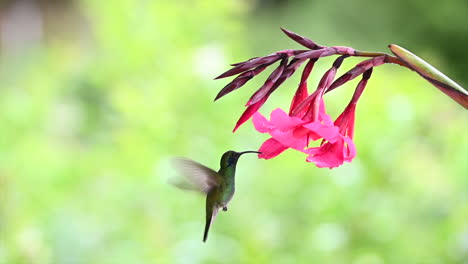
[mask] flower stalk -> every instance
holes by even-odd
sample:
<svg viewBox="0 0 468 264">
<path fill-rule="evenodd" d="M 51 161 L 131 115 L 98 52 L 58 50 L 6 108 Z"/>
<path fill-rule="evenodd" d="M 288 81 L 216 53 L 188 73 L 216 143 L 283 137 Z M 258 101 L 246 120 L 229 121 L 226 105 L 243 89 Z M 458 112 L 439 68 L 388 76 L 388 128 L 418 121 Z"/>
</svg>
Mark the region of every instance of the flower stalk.
<svg viewBox="0 0 468 264">
<path fill-rule="evenodd" d="M 267 78 L 264 83 L 250 98 L 246 104 L 246 109 L 237 122 L 234 131 L 241 125 L 251 118 L 257 131 L 270 134 L 271 138 L 264 142 L 260 148 L 260 158 L 273 158 L 289 148 L 300 151 L 308 155 L 306 161 L 315 163 L 319 167 L 325 167 L 332 168 L 340 166 L 345 161 L 350 163 L 357 153 L 353 142 L 356 105 L 365 88 L 374 68 L 384 64 L 396 64 L 413 70 L 462 106 L 468 109 L 468 92 L 459 85 L 419 57 L 403 48 L 393 44 L 388 46 L 395 56 L 380 52 L 359 51 L 349 47 L 339 46 L 326 47 L 288 30 L 281 28 L 284 33 L 294 41 L 307 48 L 307 50 L 297 50 L 289 49 L 276 52 L 267 56 L 253 58 L 243 62 L 232 64 L 232 68 L 215 78 L 218 79 L 238 75 L 215 96 L 215 101 L 241 87 L 268 67 L 279 61 L 278 65 Z M 279 108 L 273 111 L 269 120 L 262 116 L 258 111 L 276 89 L 293 74 L 306 61 L 298 87 L 292 99 L 288 114 Z M 333 122 L 326 112 L 323 95 L 358 77 L 362 76 L 349 103 L 337 119 Z M 338 55 L 332 66 L 322 77 L 315 91 L 309 95 L 307 82 L 316 62 L 321 58 Z M 347 57 L 363 57 L 368 58 L 335 79 L 338 68 Z M 309 142 L 318 140 L 322 140 L 318 147 L 309 147 Z"/>
</svg>

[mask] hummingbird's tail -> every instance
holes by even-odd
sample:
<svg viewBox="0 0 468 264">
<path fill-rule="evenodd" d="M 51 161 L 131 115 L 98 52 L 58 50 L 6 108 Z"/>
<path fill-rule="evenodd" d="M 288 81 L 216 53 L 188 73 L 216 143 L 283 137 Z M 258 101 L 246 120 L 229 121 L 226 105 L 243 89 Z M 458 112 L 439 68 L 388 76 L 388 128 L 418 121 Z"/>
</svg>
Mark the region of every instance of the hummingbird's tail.
<svg viewBox="0 0 468 264">
<path fill-rule="evenodd" d="M 206 242 L 211 224 L 214 220 L 218 212 L 219 208 L 216 206 L 211 205 L 210 207 L 207 202 L 206 213 L 206 221 L 203 239 L 203 242 Z"/>
<path fill-rule="evenodd" d="M 211 216 L 209 217 L 207 217 L 206 222 L 204 233 L 203 240 L 203 242 L 206 242 L 208 235 L 209 230 L 211 223 Z"/>
</svg>

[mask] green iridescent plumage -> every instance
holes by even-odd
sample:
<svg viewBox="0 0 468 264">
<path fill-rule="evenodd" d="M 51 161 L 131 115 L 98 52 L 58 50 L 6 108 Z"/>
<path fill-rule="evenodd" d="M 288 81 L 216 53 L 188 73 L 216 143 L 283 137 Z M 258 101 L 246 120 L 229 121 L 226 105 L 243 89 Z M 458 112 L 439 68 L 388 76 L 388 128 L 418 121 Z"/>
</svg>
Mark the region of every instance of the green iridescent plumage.
<svg viewBox="0 0 468 264">
<path fill-rule="evenodd" d="M 199 163 L 189 159 L 183 158 L 176 158 L 174 161 L 175 167 L 182 172 L 185 177 L 185 181 L 171 181 L 172 184 L 182 189 L 195 190 L 203 193 L 207 195 L 206 202 L 206 223 L 203 237 L 203 241 L 206 241 L 210 227 L 220 208 L 227 212 L 227 206 L 234 194 L 235 190 L 235 173 L 237 162 L 240 156 L 246 153 L 255 153 L 260 154 L 260 152 L 254 151 L 234 152 L 236 151 L 228 151 L 223 154 L 220 163 L 220 170 L 217 172 Z"/>
</svg>

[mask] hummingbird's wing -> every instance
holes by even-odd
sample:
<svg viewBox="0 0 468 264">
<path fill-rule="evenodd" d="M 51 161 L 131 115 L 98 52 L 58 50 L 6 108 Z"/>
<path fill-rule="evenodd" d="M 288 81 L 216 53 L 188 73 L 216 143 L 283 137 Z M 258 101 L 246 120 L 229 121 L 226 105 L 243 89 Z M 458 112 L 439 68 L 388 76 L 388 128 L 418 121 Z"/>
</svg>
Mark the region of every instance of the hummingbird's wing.
<svg viewBox="0 0 468 264">
<path fill-rule="evenodd" d="M 189 159 L 185 158 L 173 158 L 173 164 L 176 169 L 181 172 L 185 179 L 171 179 L 170 183 L 177 187 L 182 189 L 193 190 L 199 191 L 207 194 L 211 189 L 219 184 L 218 176 L 217 172 L 199 163 Z"/>
</svg>

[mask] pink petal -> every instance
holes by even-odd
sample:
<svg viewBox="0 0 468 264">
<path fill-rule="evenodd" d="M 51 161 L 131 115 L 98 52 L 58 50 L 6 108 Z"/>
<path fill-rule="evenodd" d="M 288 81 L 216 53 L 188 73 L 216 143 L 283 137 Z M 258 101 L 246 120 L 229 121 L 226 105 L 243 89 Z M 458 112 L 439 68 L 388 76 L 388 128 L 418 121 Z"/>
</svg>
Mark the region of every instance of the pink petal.
<svg viewBox="0 0 468 264">
<path fill-rule="evenodd" d="M 277 156 L 288 148 L 273 138 L 270 138 L 263 143 L 259 150 L 263 154 L 259 154 L 258 157 L 264 159 L 269 159 L 273 158 Z"/>
<path fill-rule="evenodd" d="M 293 136 L 296 137 L 306 137 L 311 131 L 309 129 L 302 126 L 300 126 L 296 128 L 293 131 Z"/>
<path fill-rule="evenodd" d="M 350 138 L 346 137 L 344 137 L 344 140 L 347 146 L 345 146 L 344 151 L 344 160 L 348 162 L 351 162 L 354 158 L 356 155 L 356 148 L 354 143 Z"/>
<path fill-rule="evenodd" d="M 342 165 L 345 159 L 344 154 L 344 137 L 341 136 L 335 143 L 328 142 L 324 144 L 319 147 L 313 148 L 308 149 L 304 152 L 309 154 L 306 161 L 315 163 L 317 167 L 324 167 L 333 168 Z"/>
<path fill-rule="evenodd" d="M 279 130 L 274 130 L 269 133 L 272 137 L 283 145 L 300 151 L 303 151 L 305 147 L 306 147 L 308 143 L 307 138 L 306 136 L 298 137 L 294 136 L 293 132 L 292 130 L 284 132 Z"/>
<path fill-rule="evenodd" d="M 333 126 L 334 124 L 334 123 L 329 115 L 325 113 L 319 113 L 319 120 L 321 120 L 324 125 L 329 126 Z"/>
<path fill-rule="evenodd" d="M 309 154 L 306 161 L 315 163 L 319 168 L 326 167 L 331 168 L 338 167 L 343 164 L 344 161 L 351 162 L 356 155 L 356 150 L 355 146 L 353 142 L 350 138 L 346 137 L 340 136 L 338 140 L 334 143 L 328 142 L 319 147 L 307 149 L 303 152 Z"/>
<path fill-rule="evenodd" d="M 252 120 L 252 121 L 256 130 L 262 133 L 267 133 L 273 128 L 270 123 L 263 115 L 258 112 L 257 112 L 253 115 Z"/>
<path fill-rule="evenodd" d="M 319 139 L 323 139 L 321 138 L 323 137 L 318 134 L 309 130 L 308 134 L 307 135 L 307 136 L 309 140 L 309 142 L 311 141 L 315 141 Z"/>
<path fill-rule="evenodd" d="M 354 136 L 355 111 L 356 105 L 352 103 L 350 103 L 345 109 L 338 117 L 335 121 L 335 125 L 339 127 L 340 131 L 340 132 L 343 136 L 347 136 L 352 140 Z"/>
<path fill-rule="evenodd" d="M 334 125 L 334 123 L 331 118 L 326 112 L 325 106 L 323 98 L 324 97 L 320 98 L 319 111 L 319 117 L 318 115 L 320 122 L 321 120 L 324 125 L 330 126 Z"/>
<path fill-rule="evenodd" d="M 280 108 L 277 108 L 271 113 L 270 118 L 270 123 L 278 129 L 284 131 L 292 129 L 298 126 L 300 124 L 305 122 L 300 119 L 301 118 L 296 117 L 292 117 L 290 116 Z"/>
<path fill-rule="evenodd" d="M 343 164 L 344 159 L 343 158 L 343 150 L 341 145 L 337 143 L 327 143 L 317 148 L 313 148 L 314 150 L 309 152 L 313 153 L 315 152 L 316 154 L 309 155 L 306 160 L 306 161 L 315 163 L 317 167 L 323 168 L 324 167 L 332 168 L 337 167 Z"/>
<path fill-rule="evenodd" d="M 351 140 L 354 138 L 354 134 L 355 118 L 355 106 L 354 106 L 351 111 L 348 123 L 348 129 L 347 134 Z"/>
<path fill-rule="evenodd" d="M 312 131 L 320 137 L 318 138 L 323 138 L 327 141 L 331 142 L 332 143 L 336 142 L 339 137 L 340 136 L 338 127 L 333 125 L 331 126 L 327 126 L 317 121 L 310 123 L 302 126 Z"/>
</svg>

